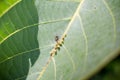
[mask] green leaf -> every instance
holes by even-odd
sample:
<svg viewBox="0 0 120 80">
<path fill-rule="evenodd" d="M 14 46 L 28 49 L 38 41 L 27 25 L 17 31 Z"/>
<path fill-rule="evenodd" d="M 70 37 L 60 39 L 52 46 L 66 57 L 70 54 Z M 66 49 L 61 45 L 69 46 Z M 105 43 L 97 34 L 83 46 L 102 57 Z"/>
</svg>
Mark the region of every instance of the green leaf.
<svg viewBox="0 0 120 80">
<path fill-rule="evenodd" d="M 20 77 L 25 76 L 23 79 L 25 79 L 27 74 L 28 74 L 29 69 L 34 63 L 38 57 L 39 56 L 38 41 L 37 42 L 38 27 L 34 24 L 37 23 L 38 23 L 38 16 L 36 8 L 33 1 L 25 0 L 23 0 L 10 10 L 3 16 L 0 19 L 0 80 L 14 80 Z"/>
<path fill-rule="evenodd" d="M 0 80 L 26 80 L 24 79 L 31 80 L 39 79 L 44 80 L 55 80 L 82 80 L 87 78 L 99 70 L 119 54 L 116 52 L 120 50 L 120 27 L 119 29 L 120 23 L 120 12 L 119 14 L 120 8 L 120 0 L 84 0 L 80 1 L 76 0 L 36 0 L 35 3 L 33 1 L 23 0 L 6 13 L 5 15 L 0 18 L 0 76 Z M 62 45 L 58 51 L 54 45 L 60 45 L 64 37 L 64 40 Z M 57 43 L 55 40 L 56 36 L 60 37 Z M 55 54 L 55 50 L 57 51 L 57 55 L 53 55 Z"/>
<path fill-rule="evenodd" d="M 3 15 L 14 6 L 22 0 L 0 0 L 0 17 Z"/>
</svg>

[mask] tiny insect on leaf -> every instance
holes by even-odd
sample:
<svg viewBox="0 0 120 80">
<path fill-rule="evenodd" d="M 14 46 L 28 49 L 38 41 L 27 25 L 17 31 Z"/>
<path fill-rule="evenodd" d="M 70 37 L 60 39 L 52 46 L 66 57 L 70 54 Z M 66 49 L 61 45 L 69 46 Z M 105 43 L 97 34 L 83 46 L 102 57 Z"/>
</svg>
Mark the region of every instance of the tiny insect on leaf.
<svg viewBox="0 0 120 80">
<path fill-rule="evenodd" d="M 55 36 L 55 41 L 58 42 L 59 38 L 59 36 Z"/>
</svg>

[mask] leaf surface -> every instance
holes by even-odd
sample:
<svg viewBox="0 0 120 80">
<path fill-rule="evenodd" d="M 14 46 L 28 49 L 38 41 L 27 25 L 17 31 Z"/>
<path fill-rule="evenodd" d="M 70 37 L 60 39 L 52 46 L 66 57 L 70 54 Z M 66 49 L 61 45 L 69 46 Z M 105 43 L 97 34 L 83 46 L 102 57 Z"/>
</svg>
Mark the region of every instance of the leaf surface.
<svg viewBox="0 0 120 80">
<path fill-rule="evenodd" d="M 22 0 L 0 0 L 0 17 L 3 15 L 14 6 Z"/>
<path fill-rule="evenodd" d="M 24 0 L 22 1 L 10 10 L 4 15 L 0 18 L 0 76 L 0 80 L 14 80 L 24 76 L 23 80 L 24 78 L 25 80 L 27 73 L 28 75 L 29 68 L 33 65 L 40 53 L 38 46 L 37 36 L 38 32 L 38 28 L 35 24 L 37 23 L 38 25 L 38 16 L 36 8 L 33 1 Z"/>
<path fill-rule="evenodd" d="M 120 9 L 119 0 L 81 0 L 83 1 L 73 0 L 36 0 L 34 5 L 33 1 L 24 0 L 17 5 L 13 8 L 6 14 L 0 18 L 0 75 L 2 75 L 1 79 L 6 79 L 13 80 L 11 79 L 25 80 L 25 79 L 29 80 L 33 80 L 37 79 L 46 80 L 52 79 L 50 80 L 82 80 L 87 78 L 102 68 L 102 67 L 116 56 L 119 54 L 117 52 L 120 48 L 120 36 L 118 36 L 120 33 L 120 27 L 119 29 L 120 23 L 120 12 L 119 14 Z M 68 35 L 65 38 L 64 43 L 60 49 L 61 50 L 57 50 L 57 54 L 51 58 L 50 53 L 54 48 L 57 43 L 55 41 L 55 37 L 58 36 L 60 37 L 59 42 L 64 35 Z"/>
</svg>

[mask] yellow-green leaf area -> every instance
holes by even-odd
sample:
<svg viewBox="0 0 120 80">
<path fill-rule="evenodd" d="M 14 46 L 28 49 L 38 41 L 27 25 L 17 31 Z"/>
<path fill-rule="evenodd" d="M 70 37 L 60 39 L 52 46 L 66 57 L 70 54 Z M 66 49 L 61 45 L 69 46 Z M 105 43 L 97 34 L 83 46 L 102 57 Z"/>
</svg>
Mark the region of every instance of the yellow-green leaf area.
<svg viewBox="0 0 120 80">
<path fill-rule="evenodd" d="M 0 0 L 0 17 L 3 15 L 10 9 L 22 0 Z"/>
</svg>

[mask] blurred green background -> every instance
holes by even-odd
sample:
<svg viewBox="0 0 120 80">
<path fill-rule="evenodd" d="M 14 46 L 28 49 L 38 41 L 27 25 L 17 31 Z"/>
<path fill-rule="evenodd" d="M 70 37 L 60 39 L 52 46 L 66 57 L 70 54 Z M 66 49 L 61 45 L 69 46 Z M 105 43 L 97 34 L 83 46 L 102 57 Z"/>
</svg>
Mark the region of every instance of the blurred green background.
<svg viewBox="0 0 120 80">
<path fill-rule="evenodd" d="M 99 72 L 91 77 L 89 80 L 120 80 L 120 55 L 117 57 L 107 65 Z"/>
</svg>

